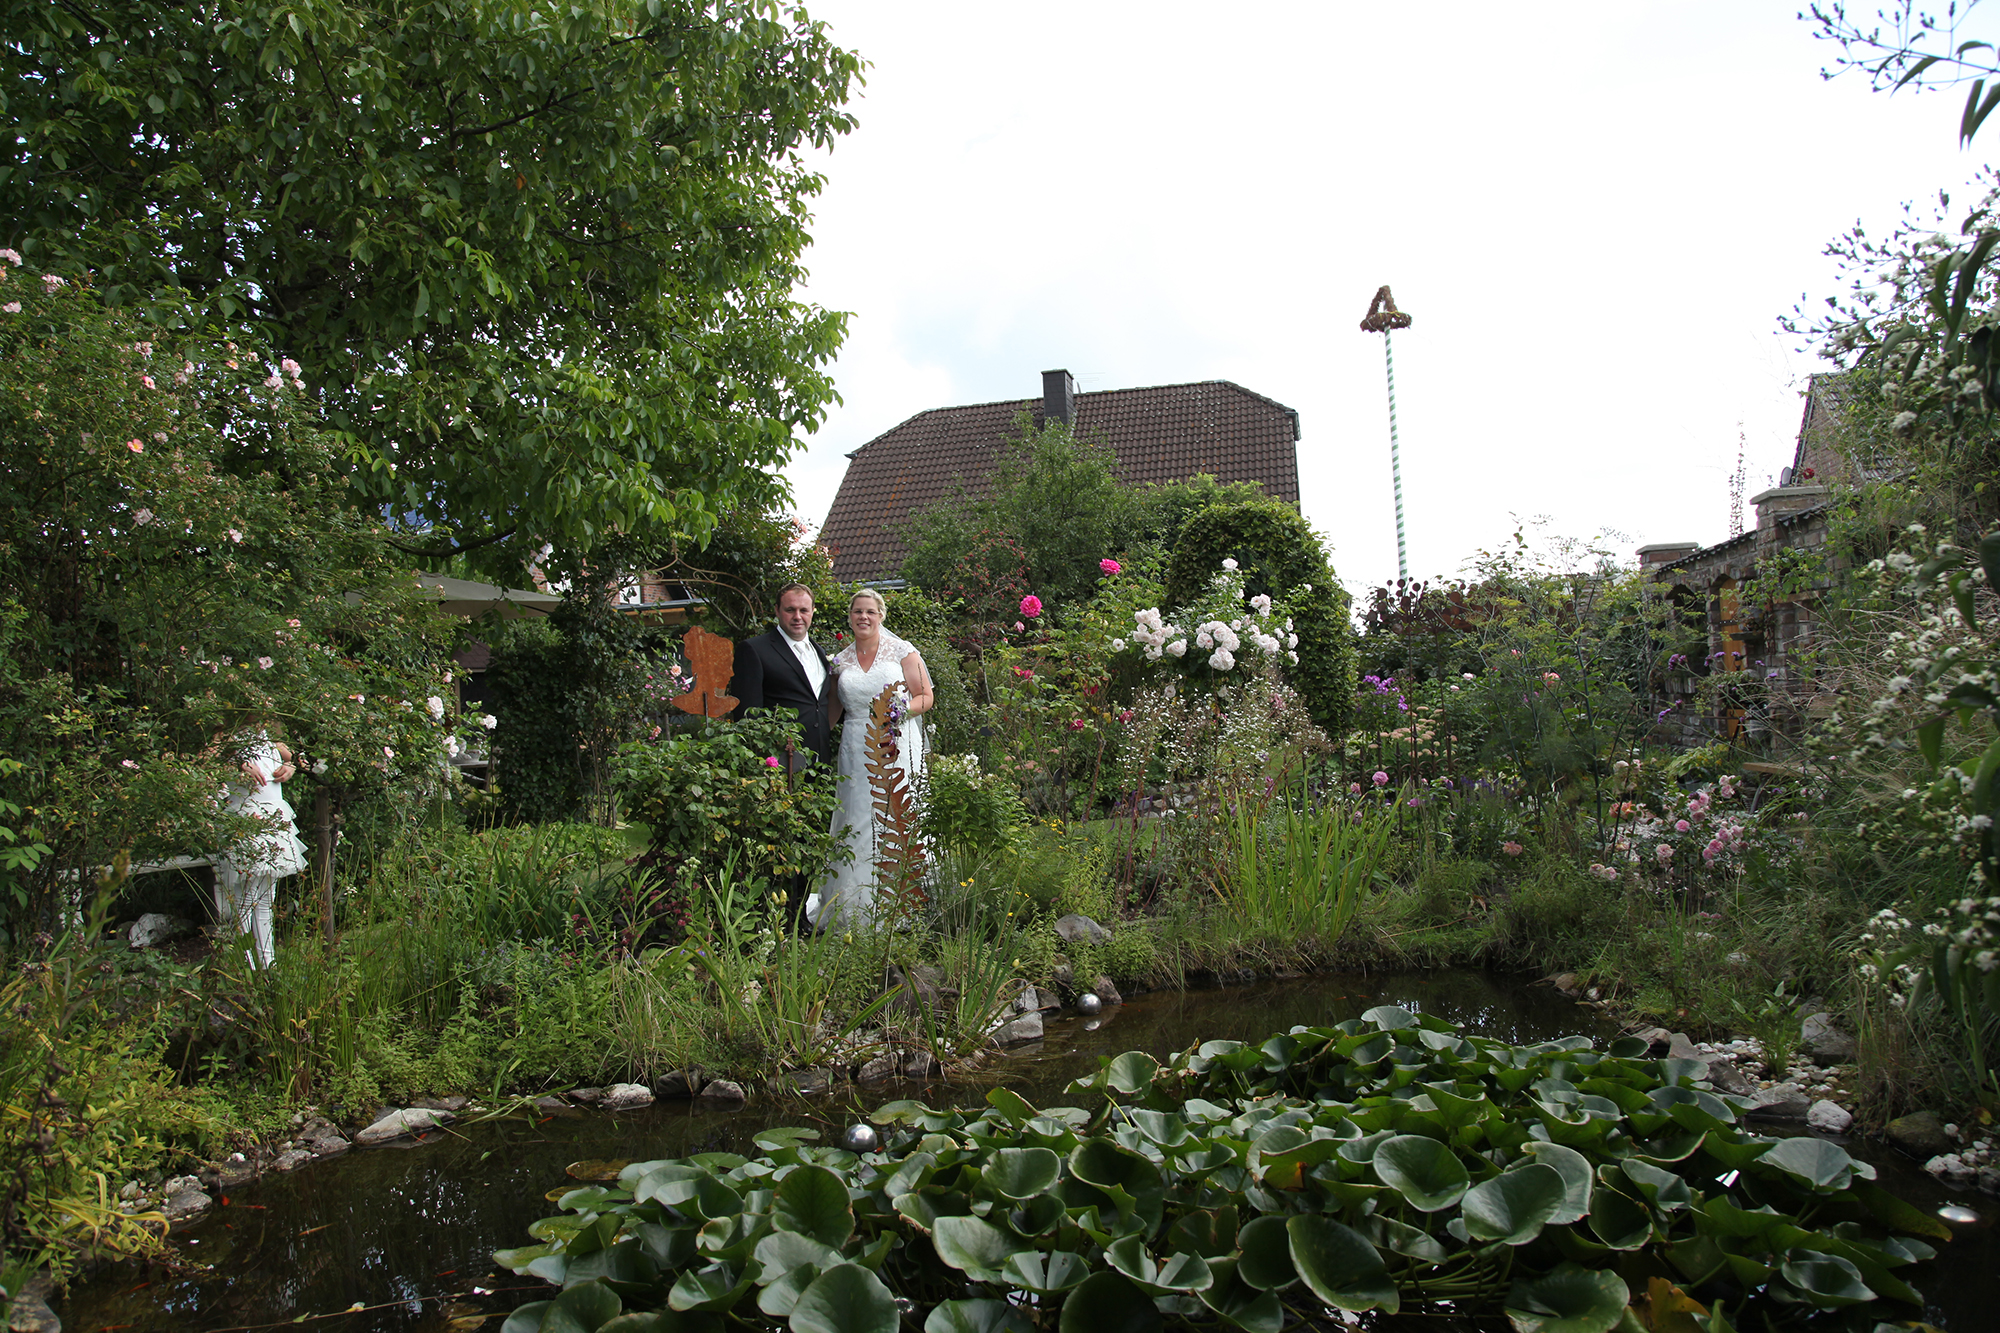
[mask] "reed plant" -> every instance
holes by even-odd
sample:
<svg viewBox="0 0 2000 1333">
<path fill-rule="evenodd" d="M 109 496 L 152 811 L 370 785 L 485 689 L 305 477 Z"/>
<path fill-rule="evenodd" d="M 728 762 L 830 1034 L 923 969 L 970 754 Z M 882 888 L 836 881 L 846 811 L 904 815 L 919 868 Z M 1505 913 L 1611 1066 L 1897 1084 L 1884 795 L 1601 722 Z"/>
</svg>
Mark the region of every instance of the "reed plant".
<svg viewBox="0 0 2000 1333">
<path fill-rule="evenodd" d="M 1299 944 L 1334 945 L 1346 930 L 1377 871 L 1395 831 L 1394 818 L 1381 812 L 1315 804 L 1302 793 L 1298 800 L 1260 800 L 1249 794 L 1241 794 L 1215 816 L 1220 843 L 1216 890 L 1247 933 Z"/>
</svg>

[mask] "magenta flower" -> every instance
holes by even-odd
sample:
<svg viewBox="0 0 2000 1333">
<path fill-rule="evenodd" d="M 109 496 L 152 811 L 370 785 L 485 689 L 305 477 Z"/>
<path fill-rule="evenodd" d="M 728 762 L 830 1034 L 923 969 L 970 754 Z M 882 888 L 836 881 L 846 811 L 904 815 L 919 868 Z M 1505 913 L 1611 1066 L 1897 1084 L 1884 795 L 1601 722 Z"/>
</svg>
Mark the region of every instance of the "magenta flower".
<svg viewBox="0 0 2000 1333">
<path fill-rule="evenodd" d="M 1122 566 L 1117 560 L 1109 558 L 1100 559 L 1099 567 L 1104 574 L 1116 574 L 1121 572 Z"/>
<path fill-rule="evenodd" d="M 1021 613 L 1024 617 L 1032 619 L 1040 616 L 1044 607 L 1040 598 L 1030 593 L 1022 598 L 1019 607 Z"/>
<path fill-rule="evenodd" d="M 1378 771 L 1373 774 L 1372 780 L 1375 786 L 1379 788 L 1387 784 L 1389 780 L 1388 774 L 1382 771 Z"/>
<path fill-rule="evenodd" d="M 762 761 L 765 767 L 774 769 L 782 767 L 782 762 L 777 756 L 768 756 Z"/>
<path fill-rule="evenodd" d="M 1350 784 L 1349 790 L 1350 794 L 1359 794 L 1362 790 L 1361 784 L 1358 781 Z"/>
</svg>

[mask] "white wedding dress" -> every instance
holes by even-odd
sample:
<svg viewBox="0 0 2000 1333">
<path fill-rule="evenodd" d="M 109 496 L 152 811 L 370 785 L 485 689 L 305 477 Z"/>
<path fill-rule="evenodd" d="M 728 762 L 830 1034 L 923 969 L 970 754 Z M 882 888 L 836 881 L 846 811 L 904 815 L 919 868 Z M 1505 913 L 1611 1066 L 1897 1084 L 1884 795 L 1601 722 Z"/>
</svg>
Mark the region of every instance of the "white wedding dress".
<svg viewBox="0 0 2000 1333">
<path fill-rule="evenodd" d="M 912 645 L 883 630 L 872 667 L 862 670 L 852 643 L 832 658 L 843 715 L 837 762 L 838 805 L 832 826 L 837 838 L 853 851 L 853 860 L 832 867 L 807 905 L 812 923 L 821 930 L 873 923 L 876 903 L 876 835 L 872 792 L 867 774 L 865 744 L 872 703 L 887 686 L 904 686 L 903 660 L 915 651 Z M 921 716 L 903 720 L 897 764 L 913 788 L 923 772 L 925 748 Z"/>
</svg>

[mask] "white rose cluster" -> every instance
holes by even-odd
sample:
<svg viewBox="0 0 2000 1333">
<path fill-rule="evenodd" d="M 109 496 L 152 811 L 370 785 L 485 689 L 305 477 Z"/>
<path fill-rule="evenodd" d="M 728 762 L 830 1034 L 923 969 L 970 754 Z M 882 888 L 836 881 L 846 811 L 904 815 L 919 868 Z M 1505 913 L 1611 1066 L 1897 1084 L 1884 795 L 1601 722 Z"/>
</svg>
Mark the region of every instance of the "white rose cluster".
<svg viewBox="0 0 2000 1333">
<path fill-rule="evenodd" d="M 1158 608 L 1145 608 L 1134 613 L 1135 627 L 1130 640 L 1141 647 L 1147 661 L 1157 661 L 1165 654 L 1178 658 L 1186 652 L 1186 640 L 1178 637 L 1184 633 L 1179 626 L 1166 622 Z"/>
</svg>

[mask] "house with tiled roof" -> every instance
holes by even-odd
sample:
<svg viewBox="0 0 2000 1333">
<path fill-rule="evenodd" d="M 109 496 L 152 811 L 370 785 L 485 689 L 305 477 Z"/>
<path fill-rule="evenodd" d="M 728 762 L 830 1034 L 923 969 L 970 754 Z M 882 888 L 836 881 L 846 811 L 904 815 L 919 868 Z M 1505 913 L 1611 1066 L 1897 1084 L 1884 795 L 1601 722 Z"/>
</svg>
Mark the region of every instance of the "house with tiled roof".
<svg viewBox="0 0 2000 1333">
<path fill-rule="evenodd" d="M 1068 423 L 1080 437 L 1103 441 L 1114 449 L 1119 476 L 1130 486 L 1170 482 L 1206 473 L 1223 482 L 1260 482 L 1265 494 L 1297 504 L 1299 497 L 1296 445 L 1301 435 L 1297 410 L 1224 380 L 1079 393 L 1068 370 L 1044 371 L 1042 397 L 933 409 L 917 414 L 849 455 L 848 469 L 818 537 L 833 553 L 835 576 L 847 582 L 893 577 L 906 555 L 900 533 L 911 516 L 963 487 L 974 492 L 983 485 L 1024 414 L 1038 427 L 1054 420 Z"/>
</svg>

